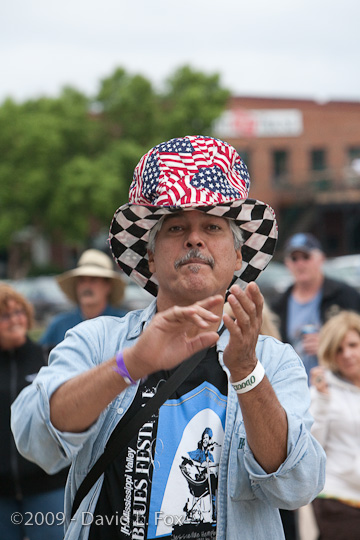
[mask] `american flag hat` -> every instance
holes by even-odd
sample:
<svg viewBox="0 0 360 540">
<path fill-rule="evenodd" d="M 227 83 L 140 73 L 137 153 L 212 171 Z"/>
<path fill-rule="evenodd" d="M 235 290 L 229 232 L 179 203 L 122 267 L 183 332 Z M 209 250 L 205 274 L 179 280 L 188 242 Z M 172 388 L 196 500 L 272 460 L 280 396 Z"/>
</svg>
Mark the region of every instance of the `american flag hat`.
<svg viewBox="0 0 360 540">
<path fill-rule="evenodd" d="M 277 243 L 277 226 L 274 211 L 266 203 L 248 198 L 250 183 L 249 173 L 246 166 L 234 148 L 226 142 L 208 136 L 188 136 L 181 138 L 176 138 L 155 146 L 142 157 L 135 169 L 132 183 L 129 190 L 129 202 L 121 206 L 115 213 L 110 227 L 109 242 L 114 259 L 126 274 L 139 285 L 156 297 L 159 284 L 155 276 L 150 271 L 148 265 L 147 244 L 150 230 L 162 216 L 183 210 L 198 210 L 235 221 L 240 228 L 244 239 L 242 250 L 242 268 L 236 272 L 229 287 L 235 282 L 244 287 L 248 283 L 255 280 L 266 267 L 272 258 Z"/>
</svg>

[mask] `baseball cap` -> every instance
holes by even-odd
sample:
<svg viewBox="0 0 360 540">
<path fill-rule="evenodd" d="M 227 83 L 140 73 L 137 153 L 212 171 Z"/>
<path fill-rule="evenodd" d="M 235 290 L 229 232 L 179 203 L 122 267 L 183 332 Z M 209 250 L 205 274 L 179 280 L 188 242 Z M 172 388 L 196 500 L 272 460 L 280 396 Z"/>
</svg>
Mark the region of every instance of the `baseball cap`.
<svg viewBox="0 0 360 540">
<path fill-rule="evenodd" d="M 285 256 L 289 255 L 295 251 L 300 251 L 308 253 L 313 250 L 318 250 L 322 251 L 322 247 L 320 243 L 316 237 L 309 233 L 297 233 L 289 238 L 285 244 L 284 250 Z"/>
</svg>

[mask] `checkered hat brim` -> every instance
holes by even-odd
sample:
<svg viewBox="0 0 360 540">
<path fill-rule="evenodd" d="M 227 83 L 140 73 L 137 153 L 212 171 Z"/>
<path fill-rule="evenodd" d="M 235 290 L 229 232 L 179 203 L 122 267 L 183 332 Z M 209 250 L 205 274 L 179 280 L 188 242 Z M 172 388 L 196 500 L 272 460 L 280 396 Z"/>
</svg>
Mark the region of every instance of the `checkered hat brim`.
<svg viewBox="0 0 360 540">
<path fill-rule="evenodd" d="M 242 251 L 243 260 L 241 269 L 235 273 L 229 288 L 232 284 L 237 283 L 244 288 L 246 284 L 256 279 L 269 263 L 275 250 L 278 235 L 276 221 L 273 209 L 263 202 L 248 198 L 233 200 L 222 204 L 201 206 L 156 206 L 128 203 L 122 206 L 117 210 L 111 223 L 109 239 L 112 253 L 116 262 L 131 279 L 153 295 L 157 296 L 158 284 L 156 278 L 150 271 L 148 266 L 147 245 L 150 230 L 162 216 L 181 210 L 197 210 L 209 213 L 216 216 L 234 220 L 241 229 L 244 240 Z"/>
</svg>

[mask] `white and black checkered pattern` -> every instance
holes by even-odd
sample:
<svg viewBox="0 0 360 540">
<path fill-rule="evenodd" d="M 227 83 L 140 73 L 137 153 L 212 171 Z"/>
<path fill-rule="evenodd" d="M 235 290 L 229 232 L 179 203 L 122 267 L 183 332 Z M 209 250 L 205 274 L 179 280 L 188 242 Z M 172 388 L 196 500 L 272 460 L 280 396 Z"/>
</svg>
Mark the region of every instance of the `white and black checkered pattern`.
<svg viewBox="0 0 360 540">
<path fill-rule="evenodd" d="M 147 245 L 149 231 L 162 216 L 168 214 L 182 210 L 198 210 L 222 217 L 234 220 L 242 230 L 244 241 L 242 248 L 243 261 L 241 270 L 237 271 L 230 286 L 235 282 L 244 288 L 247 283 L 255 280 L 266 267 L 270 261 L 275 250 L 278 235 L 276 220 L 273 210 L 263 202 L 252 199 L 238 199 L 212 206 L 207 205 L 197 206 L 150 206 L 128 203 L 122 206 L 116 211 L 111 225 L 109 239 L 112 253 L 117 263 L 131 279 L 153 295 L 157 295 L 158 284 L 156 278 L 150 271 L 148 266 Z"/>
</svg>

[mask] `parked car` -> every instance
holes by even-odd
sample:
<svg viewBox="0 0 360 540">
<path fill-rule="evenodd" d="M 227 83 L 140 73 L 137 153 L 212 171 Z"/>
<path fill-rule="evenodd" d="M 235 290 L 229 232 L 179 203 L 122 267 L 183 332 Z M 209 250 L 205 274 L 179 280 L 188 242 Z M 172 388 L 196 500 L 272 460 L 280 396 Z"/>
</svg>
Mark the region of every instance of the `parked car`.
<svg viewBox="0 0 360 540">
<path fill-rule="evenodd" d="M 271 261 L 264 271 L 259 276 L 256 281 L 266 301 L 270 304 L 279 295 L 285 291 L 292 282 L 292 276 L 290 272 L 284 264 L 276 261 Z"/>
<path fill-rule="evenodd" d="M 14 280 L 2 280 L 23 295 L 34 307 L 36 322 L 40 324 L 46 324 L 51 317 L 56 314 L 70 309 L 73 305 L 62 291 L 53 276 L 41 276 L 37 277 L 30 277 Z"/>
<path fill-rule="evenodd" d="M 141 287 L 134 282 L 129 279 L 131 278 L 126 278 L 127 283 L 126 286 L 123 300 L 121 306 L 124 310 L 129 311 L 137 309 L 143 309 L 147 307 L 151 302 L 154 298 L 151 294 Z"/>
<path fill-rule="evenodd" d="M 325 274 L 332 278 L 344 281 L 355 288 L 360 292 L 360 255 L 355 254 L 351 255 L 341 256 L 326 260 L 324 264 L 324 270 Z"/>
</svg>

